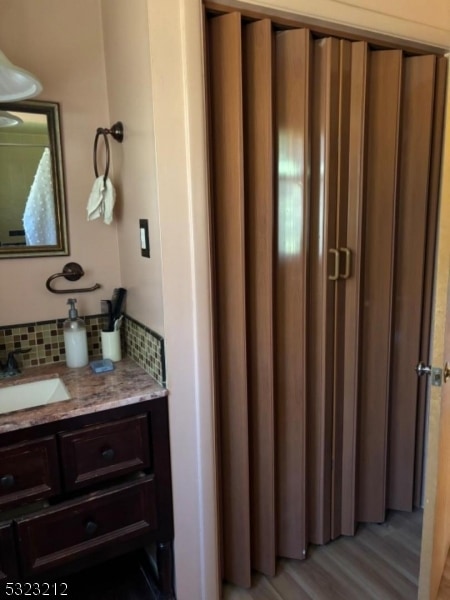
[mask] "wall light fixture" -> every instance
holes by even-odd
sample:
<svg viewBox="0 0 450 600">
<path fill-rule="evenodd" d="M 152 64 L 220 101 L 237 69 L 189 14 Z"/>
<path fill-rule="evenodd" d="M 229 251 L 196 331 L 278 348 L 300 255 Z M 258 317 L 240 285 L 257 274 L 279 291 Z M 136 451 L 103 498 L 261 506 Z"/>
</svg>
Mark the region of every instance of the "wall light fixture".
<svg viewBox="0 0 450 600">
<path fill-rule="evenodd" d="M 0 102 L 15 101 L 22 100 L 36 96 L 42 91 L 42 85 L 34 76 L 25 70 L 12 64 L 1 50 L 0 53 Z"/>
</svg>

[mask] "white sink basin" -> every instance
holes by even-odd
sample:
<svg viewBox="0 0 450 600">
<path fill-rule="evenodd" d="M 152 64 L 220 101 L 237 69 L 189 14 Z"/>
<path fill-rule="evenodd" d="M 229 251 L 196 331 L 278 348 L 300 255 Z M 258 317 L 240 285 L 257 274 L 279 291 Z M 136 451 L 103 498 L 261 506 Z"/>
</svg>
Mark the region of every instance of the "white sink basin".
<svg viewBox="0 0 450 600">
<path fill-rule="evenodd" d="M 70 396 L 62 380 L 58 377 L 55 378 L 8 386 L 0 389 L 0 413 L 5 413 L 27 408 L 40 406 L 64 400 L 70 399 Z"/>
</svg>

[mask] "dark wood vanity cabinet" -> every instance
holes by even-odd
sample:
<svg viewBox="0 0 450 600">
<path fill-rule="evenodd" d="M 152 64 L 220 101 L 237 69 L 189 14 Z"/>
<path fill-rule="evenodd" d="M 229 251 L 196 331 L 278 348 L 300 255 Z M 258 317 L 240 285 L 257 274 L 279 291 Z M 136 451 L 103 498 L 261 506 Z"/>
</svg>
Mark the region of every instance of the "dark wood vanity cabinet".
<svg viewBox="0 0 450 600">
<path fill-rule="evenodd" d="M 0 526 L 0 583 L 8 581 L 16 581 L 18 576 L 18 571 L 16 557 L 14 533 L 12 523 L 6 523 L 1 525 Z"/>
<path fill-rule="evenodd" d="M 173 598 L 172 555 L 173 529 L 167 398 L 162 397 L 140 403 L 36 426 L 0 435 L 0 548 L 0 582 L 10 580 L 34 581 L 38 576 L 54 577 L 89 566 L 156 542 L 156 558 L 161 598 Z M 9 517 L 7 508 L 14 508 L 14 515 Z M 38 506 L 29 504 L 41 501 Z"/>
</svg>

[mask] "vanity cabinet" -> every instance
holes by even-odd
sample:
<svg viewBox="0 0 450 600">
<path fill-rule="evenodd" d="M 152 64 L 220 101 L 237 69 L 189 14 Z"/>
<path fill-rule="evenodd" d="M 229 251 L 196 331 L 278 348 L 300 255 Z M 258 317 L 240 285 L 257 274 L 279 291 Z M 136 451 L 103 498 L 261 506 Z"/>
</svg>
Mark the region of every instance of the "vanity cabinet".
<svg viewBox="0 0 450 600">
<path fill-rule="evenodd" d="M 8 523 L 0 525 L 0 583 L 8 581 L 16 581 L 18 574 L 15 547 L 14 533 L 11 523 Z"/>
<path fill-rule="evenodd" d="M 156 557 L 161 598 L 173 598 L 172 555 L 173 530 L 167 398 L 162 396 L 151 400 L 0 434 L 0 527 L 0 580 L 35 581 L 37 577 L 55 578 L 156 542 Z M 37 509 L 33 503 L 42 501 Z M 15 509 L 10 513 L 6 509 Z"/>
</svg>

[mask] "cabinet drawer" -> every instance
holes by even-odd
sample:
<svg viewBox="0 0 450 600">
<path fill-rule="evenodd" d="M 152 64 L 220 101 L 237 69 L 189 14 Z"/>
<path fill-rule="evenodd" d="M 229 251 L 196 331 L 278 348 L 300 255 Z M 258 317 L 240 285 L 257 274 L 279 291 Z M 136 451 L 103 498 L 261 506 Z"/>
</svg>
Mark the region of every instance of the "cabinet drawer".
<svg viewBox="0 0 450 600">
<path fill-rule="evenodd" d="M 149 466 L 149 445 L 147 419 L 146 415 L 139 416 L 110 423 L 87 427 L 81 430 L 60 434 L 65 489 L 70 490 L 77 489 L 108 478 L 125 474 L 145 468 Z"/>
<path fill-rule="evenodd" d="M 140 537 L 153 531 L 157 526 L 155 495 L 155 487 L 153 476 L 121 485 L 104 492 L 99 492 L 91 494 L 81 500 L 72 501 L 58 507 L 50 508 L 38 514 L 17 520 L 18 541 L 24 575 L 33 575 L 54 567 L 59 567 L 73 560 Z"/>
<path fill-rule="evenodd" d="M 17 569 L 15 548 L 14 539 L 12 528 L 12 525 L 8 523 L 0 526 L 0 582 L 17 580 Z"/>
<path fill-rule="evenodd" d="M 41 499 L 58 493 L 60 489 L 58 471 L 58 462 L 56 440 L 53 436 L 37 440 L 0 448 L 0 509 Z"/>
</svg>

